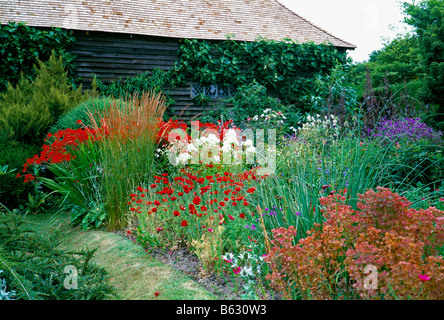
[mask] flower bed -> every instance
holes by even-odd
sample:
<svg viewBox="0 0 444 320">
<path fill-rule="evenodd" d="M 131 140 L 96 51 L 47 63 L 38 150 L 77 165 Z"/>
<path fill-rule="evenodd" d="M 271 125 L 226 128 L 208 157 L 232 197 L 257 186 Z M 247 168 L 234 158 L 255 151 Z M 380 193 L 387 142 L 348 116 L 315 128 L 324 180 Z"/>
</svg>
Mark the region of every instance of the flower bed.
<svg viewBox="0 0 444 320">
<path fill-rule="evenodd" d="M 177 120 L 162 121 L 158 107 L 162 102 L 154 96 L 143 98 L 127 109 L 115 109 L 104 115 L 101 122 L 81 129 L 60 131 L 49 137 L 41 153 L 28 160 L 18 177 L 25 176 L 25 182 L 40 183 L 64 196 L 72 215 L 72 223 L 88 228 L 101 227 L 128 233 L 143 247 L 162 251 L 187 250 L 198 258 L 200 269 L 195 271 L 201 276 L 212 274 L 242 285 L 238 290 L 244 299 L 268 299 L 272 289 L 288 299 L 439 299 L 442 291 L 444 237 L 442 227 L 444 216 L 444 185 L 436 172 L 402 166 L 400 154 L 407 155 L 411 147 L 420 146 L 426 136 L 419 134 L 418 139 L 405 139 L 392 134 L 393 122 L 383 121 L 370 136 L 353 135 L 338 124 L 338 118 L 313 116 L 298 129 L 292 128 L 293 137 L 280 136 L 276 146 L 272 146 L 272 131 L 268 131 L 268 141 L 260 146 L 264 133 L 251 127 L 237 128 L 231 120 L 215 124 L 194 122 L 191 127 Z M 437 167 L 442 147 L 441 135 L 419 124 L 415 126 L 434 138 L 433 145 L 428 141 L 428 162 Z M 30 168 L 46 166 L 54 176 L 43 177 L 29 173 Z M 259 157 L 275 160 L 274 165 L 266 171 L 258 162 Z M 410 183 L 400 175 L 401 171 L 413 176 Z M 283 113 L 275 113 L 284 119 Z"/>
</svg>

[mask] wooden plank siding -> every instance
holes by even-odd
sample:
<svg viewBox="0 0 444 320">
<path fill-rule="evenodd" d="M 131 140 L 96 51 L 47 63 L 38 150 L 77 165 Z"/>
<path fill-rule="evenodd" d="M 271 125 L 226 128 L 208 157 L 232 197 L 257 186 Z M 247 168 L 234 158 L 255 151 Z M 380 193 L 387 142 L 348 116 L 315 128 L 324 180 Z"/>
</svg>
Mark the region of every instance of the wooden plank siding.
<svg viewBox="0 0 444 320">
<path fill-rule="evenodd" d="M 104 84 L 112 81 L 120 79 L 124 80 L 128 77 L 133 77 L 147 71 L 152 71 L 155 67 L 165 70 L 170 69 L 178 59 L 178 52 L 180 44 L 180 39 L 125 34 L 102 32 L 96 32 L 74 31 L 76 41 L 73 47 L 69 51 L 77 56 L 74 62 L 78 68 L 78 75 L 82 80 L 82 84 L 85 89 L 89 88 L 93 78 L 92 74 L 99 75 Z M 194 105 L 191 95 L 191 83 L 184 87 L 172 89 L 166 93 L 171 95 L 176 103 L 170 107 L 174 110 L 173 114 L 184 120 L 188 120 L 203 113 L 202 107 Z"/>
</svg>

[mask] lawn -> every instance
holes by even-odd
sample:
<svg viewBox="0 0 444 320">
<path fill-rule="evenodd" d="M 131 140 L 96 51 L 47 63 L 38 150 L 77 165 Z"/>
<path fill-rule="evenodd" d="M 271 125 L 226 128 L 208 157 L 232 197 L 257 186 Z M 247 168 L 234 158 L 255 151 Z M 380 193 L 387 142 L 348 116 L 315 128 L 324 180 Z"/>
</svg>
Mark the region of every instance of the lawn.
<svg viewBox="0 0 444 320">
<path fill-rule="evenodd" d="M 218 298 L 207 291 L 188 276 L 160 262 L 154 258 L 141 247 L 130 240 L 116 233 L 97 230 L 84 231 L 80 228 L 69 225 L 70 217 L 67 213 L 58 215 L 48 214 L 31 215 L 27 216 L 27 221 L 33 229 L 40 233 L 44 234 L 54 229 L 60 230 L 63 234 L 62 248 L 69 251 L 75 251 L 80 248 L 97 249 L 93 257 L 92 262 L 106 269 L 110 276 L 110 282 L 116 289 L 117 296 L 113 299 L 133 300 L 213 300 Z"/>
</svg>

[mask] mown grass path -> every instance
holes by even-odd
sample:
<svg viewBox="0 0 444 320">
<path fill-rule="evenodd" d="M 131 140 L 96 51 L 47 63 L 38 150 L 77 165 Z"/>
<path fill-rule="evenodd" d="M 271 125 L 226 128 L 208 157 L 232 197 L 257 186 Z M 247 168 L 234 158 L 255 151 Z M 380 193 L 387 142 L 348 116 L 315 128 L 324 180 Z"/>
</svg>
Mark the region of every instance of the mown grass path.
<svg viewBox="0 0 444 320">
<path fill-rule="evenodd" d="M 139 246 L 130 240 L 116 233 L 94 230 L 85 231 L 78 227 L 69 226 L 69 214 L 54 216 L 49 214 L 29 215 L 26 219 L 37 232 L 44 233 L 52 229 L 59 229 L 63 234 L 63 241 L 61 245 L 66 250 L 78 250 L 84 248 L 92 249 L 97 248 L 92 261 L 108 271 L 111 283 L 116 289 L 118 296 L 114 299 L 125 300 L 214 300 L 219 299 L 200 285 L 183 273 L 164 264 L 152 257 Z M 154 295 L 159 292 L 158 296 Z"/>
</svg>

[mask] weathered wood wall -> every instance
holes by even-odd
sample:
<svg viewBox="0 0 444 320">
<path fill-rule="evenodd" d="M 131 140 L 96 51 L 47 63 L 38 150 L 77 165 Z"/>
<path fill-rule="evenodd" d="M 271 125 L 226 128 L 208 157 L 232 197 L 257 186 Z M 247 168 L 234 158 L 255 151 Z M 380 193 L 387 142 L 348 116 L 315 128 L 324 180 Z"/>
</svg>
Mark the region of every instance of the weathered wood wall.
<svg viewBox="0 0 444 320">
<path fill-rule="evenodd" d="M 166 70 L 172 67 L 177 60 L 180 43 L 180 39 L 114 33 L 75 31 L 76 43 L 70 51 L 77 56 L 75 62 L 78 67 L 78 74 L 82 79 L 83 87 L 88 88 L 93 78 L 92 74 L 98 75 L 104 83 L 108 83 L 114 80 L 125 79 L 147 71 L 151 71 L 156 67 Z M 189 119 L 202 113 L 202 107 L 194 105 L 191 96 L 191 88 L 190 85 L 182 88 L 176 88 L 168 92 L 176 102 L 172 107 L 174 114 L 183 119 Z"/>
</svg>

